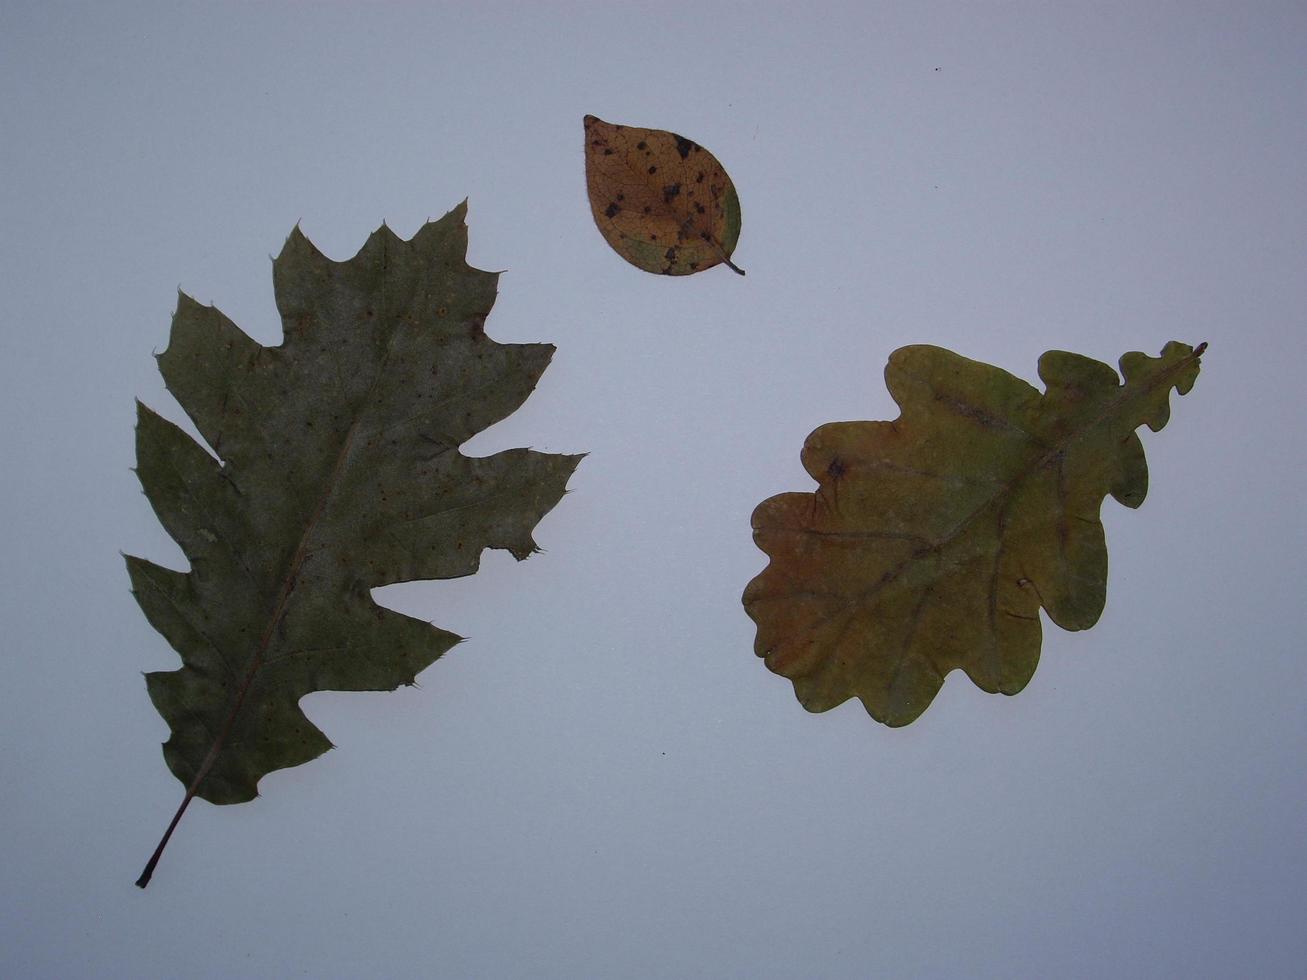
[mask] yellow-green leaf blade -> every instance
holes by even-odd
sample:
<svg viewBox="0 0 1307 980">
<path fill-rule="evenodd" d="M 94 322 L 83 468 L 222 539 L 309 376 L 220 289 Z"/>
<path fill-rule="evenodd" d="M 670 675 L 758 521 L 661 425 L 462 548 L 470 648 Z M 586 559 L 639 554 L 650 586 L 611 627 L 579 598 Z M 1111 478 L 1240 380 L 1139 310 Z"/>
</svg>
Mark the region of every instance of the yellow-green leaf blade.
<svg viewBox="0 0 1307 980">
<path fill-rule="evenodd" d="M 1039 660 L 1041 607 L 1064 629 L 1088 629 L 1102 613 L 1108 562 L 1099 508 L 1106 494 L 1137 507 L 1147 490 L 1147 470 L 1135 431 L 1143 423 L 1159 430 L 1168 418 L 1170 390 L 1186 393 L 1194 384 L 1202 351 L 1173 341 L 1158 358 L 1132 353 L 1121 359 L 1125 383 L 1105 364 L 1064 352 L 1049 352 L 1039 362 L 1044 394 L 1006 372 L 935 347 L 904 347 L 890 357 L 885 381 L 903 413 L 893 422 L 838 422 L 818 427 L 804 444 L 803 463 L 820 487 L 812 494 L 786 493 L 762 502 L 753 515 L 755 542 L 772 560 L 743 593 L 746 610 L 758 625 L 755 650 L 771 670 L 790 679 L 803 706 L 821 712 L 857 696 L 876 719 L 891 725 L 908 724 L 925 710 L 950 671 L 961 668 L 985 691 L 1014 694 L 1027 684 Z"/>
</svg>

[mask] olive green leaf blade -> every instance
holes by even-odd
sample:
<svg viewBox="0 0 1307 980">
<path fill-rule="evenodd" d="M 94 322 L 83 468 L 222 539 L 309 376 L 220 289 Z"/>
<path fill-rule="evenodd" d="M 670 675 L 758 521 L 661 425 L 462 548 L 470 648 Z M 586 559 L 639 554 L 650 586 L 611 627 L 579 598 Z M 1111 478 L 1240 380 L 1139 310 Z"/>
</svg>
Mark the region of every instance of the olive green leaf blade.
<svg viewBox="0 0 1307 980">
<path fill-rule="evenodd" d="M 1037 665 L 1041 640 L 1040 607 L 1065 630 L 1089 629 L 1104 607 L 1108 563 L 1099 506 L 1108 493 L 1127 506 L 1138 507 L 1147 492 L 1147 468 L 1136 430 L 1142 424 L 1159 431 L 1168 421 L 1170 390 L 1187 393 L 1196 379 L 1203 350 L 1172 341 L 1157 358 L 1130 352 L 1119 361 L 1125 384 L 1108 365 L 1079 355 L 1050 350 L 1038 362 L 1045 393 L 995 367 L 931 346 L 904 347 L 892 354 L 885 372 L 887 387 L 903 411 L 896 421 L 831 423 L 817 428 L 805 441 L 802 463 L 820 487 L 813 493 L 786 493 L 765 500 L 753 513 L 754 539 L 771 561 L 743 592 L 744 608 L 757 625 L 755 651 L 771 670 L 790 679 L 803 707 L 819 713 L 857 696 L 874 718 L 891 726 L 907 725 L 927 708 L 949 672 L 960 667 L 983 691 L 1013 694 L 1025 687 Z"/>
<path fill-rule="evenodd" d="M 690 275 L 723 263 L 742 276 L 745 272 L 731 261 L 740 233 L 741 217 L 739 200 L 732 181 L 714 155 L 696 143 L 670 131 L 611 124 L 589 114 L 584 119 L 587 190 L 594 220 L 603 237 L 617 253 L 636 267 L 655 274 Z"/>
<path fill-rule="evenodd" d="M 560 498 L 580 457 L 515 449 L 476 459 L 458 452 L 466 439 L 510 414 L 528 398 L 554 352 L 549 344 L 501 344 L 486 336 L 483 325 L 495 298 L 497 276 L 466 265 L 465 205 L 403 241 L 383 225 L 348 262 L 329 261 L 296 228 L 273 264 L 275 292 L 285 334 L 281 346 L 263 348 L 217 310 L 180 295 L 167 349 L 157 359 L 166 383 L 213 452 L 143 405 L 138 405 L 137 472 L 152 506 L 191 564 L 185 574 L 128 556 L 133 592 L 148 619 L 181 655 L 181 669 L 147 674 L 149 696 L 172 730 L 163 752 L 169 768 L 193 794 L 220 805 L 251 800 L 264 774 L 314 759 L 332 745 L 299 709 L 300 698 L 313 691 L 388 691 L 407 683 L 461 639 L 455 634 L 376 605 L 369 590 L 392 583 L 472 574 L 484 548 L 504 548 L 521 560 L 536 550 L 531 531 Z"/>
</svg>

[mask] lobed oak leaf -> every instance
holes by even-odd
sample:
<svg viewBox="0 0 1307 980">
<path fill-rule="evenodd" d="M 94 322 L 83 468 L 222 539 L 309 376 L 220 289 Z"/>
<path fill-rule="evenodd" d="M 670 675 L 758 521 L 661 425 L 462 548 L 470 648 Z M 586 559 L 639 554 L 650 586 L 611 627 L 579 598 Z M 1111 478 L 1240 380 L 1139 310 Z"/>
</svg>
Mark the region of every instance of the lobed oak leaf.
<svg viewBox="0 0 1307 980">
<path fill-rule="evenodd" d="M 1016 694 L 1035 672 L 1041 643 L 1040 607 L 1064 630 L 1088 629 L 1104 607 L 1108 559 L 1098 510 L 1107 493 L 1132 509 L 1143 503 L 1149 475 L 1136 429 L 1145 423 L 1156 432 L 1168 422 L 1170 389 L 1186 394 L 1195 382 L 1203 349 L 1172 341 L 1157 358 L 1131 352 L 1119 360 L 1125 384 L 1108 365 L 1076 354 L 1050 350 L 1038 362 L 1045 393 L 1004 371 L 933 346 L 905 346 L 891 355 L 885 373 L 888 389 L 903 411 L 896 421 L 827 423 L 808 435 L 801 458 L 806 471 L 820 484 L 816 492 L 779 494 L 758 505 L 752 517 L 755 542 L 771 561 L 743 592 L 744 607 L 757 626 L 755 650 L 769 669 L 790 679 L 802 706 L 823 712 L 857 696 L 874 718 L 890 726 L 908 725 L 928 707 L 949 672 L 960 667 L 983 691 Z"/>
<path fill-rule="evenodd" d="M 180 295 L 167 349 L 157 357 L 165 382 L 195 424 L 212 454 L 175 425 L 138 403 L 137 473 L 157 516 L 190 560 L 189 572 L 174 571 L 137 557 L 126 558 L 135 596 L 146 616 L 182 657 L 181 669 L 146 674 L 149 696 L 171 728 L 164 759 L 187 790 L 182 804 L 137 884 L 144 888 L 177 822 L 195 795 L 219 805 L 250 801 L 265 773 L 310 761 L 332 745 L 299 708 L 300 698 L 313 691 L 385 691 L 409 684 L 461 637 L 375 604 L 369 590 L 392 583 L 472 574 L 484 548 L 504 548 L 521 560 L 536 550 L 531 531 L 560 498 L 580 457 L 515 449 L 476 459 L 459 453 L 462 442 L 515 411 L 531 393 L 555 350 L 549 344 L 501 344 L 485 336 L 484 323 L 495 299 L 497 276 L 466 264 L 465 203 L 404 242 L 383 225 L 351 260 L 327 260 L 296 227 L 272 267 L 285 341 L 272 349 L 256 343 L 217 310 Z"/>
<path fill-rule="evenodd" d="M 669 131 L 614 125 L 587 114 L 584 118 L 587 189 L 594 220 L 604 238 L 617 253 L 640 269 L 656 274 L 689 275 L 723 263 L 742 276 L 744 272 L 731 261 L 741 228 L 740 204 L 733 184 L 718 160 L 699 144 Z"/>
</svg>

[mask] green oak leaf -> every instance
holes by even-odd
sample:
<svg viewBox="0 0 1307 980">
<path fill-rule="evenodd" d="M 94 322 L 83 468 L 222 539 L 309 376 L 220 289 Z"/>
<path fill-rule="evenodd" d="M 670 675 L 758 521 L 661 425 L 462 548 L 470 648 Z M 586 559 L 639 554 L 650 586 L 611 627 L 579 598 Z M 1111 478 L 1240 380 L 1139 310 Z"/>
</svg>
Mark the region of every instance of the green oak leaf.
<svg viewBox="0 0 1307 980">
<path fill-rule="evenodd" d="M 404 685 L 462 639 L 458 635 L 376 605 L 369 590 L 394 583 L 475 573 L 483 548 L 503 548 L 522 560 L 536 550 L 532 528 L 559 500 L 580 457 L 515 449 L 476 459 L 458 451 L 463 441 L 514 412 L 529 396 L 554 353 L 549 344 L 501 344 L 485 336 L 484 321 L 495 299 L 497 276 L 466 264 L 465 203 L 404 242 L 383 225 L 351 260 L 327 260 L 297 228 L 272 266 L 285 341 L 271 349 L 255 342 L 218 311 L 181 294 L 159 370 L 213 453 L 142 404 L 138 406 L 137 473 L 156 514 L 191 563 L 189 572 L 174 571 L 137 557 L 126 558 L 134 594 L 147 618 L 182 657 L 181 669 L 147 674 L 148 695 L 172 729 L 163 756 L 188 792 L 138 885 L 145 886 L 174 826 L 194 795 L 219 805 L 249 801 L 265 773 L 311 761 L 332 746 L 299 708 L 300 699 L 314 691 L 387 691 Z"/>
<path fill-rule="evenodd" d="M 1040 607 L 1064 630 L 1088 629 L 1098 620 L 1105 602 L 1107 556 L 1099 506 L 1107 494 L 1132 509 L 1143 503 L 1149 478 L 1137 427 L 1159 430 L 1168 422 L 1170 389 L 1186 394 L 1195 382 L 1203 349 L 1172 341 L 1157 358 L 1130 352 L 1119 360 L 1125 384 L 1108 365 L 1076 354 L 1050 350 L 1039 361 L 1044 393 L 1004 371 L 933 346 L 909 346 L 892 353 L 885 372 L 888 389 L 903 411 L 897 420 L 831 423 L 817 428 L 805 441 L 802 463 L 820 487 L 813 493 L 784 493 L 762 502 L 753 513 L 754 539 L 771 561 L 743 592 L 744 608 L 757 625 L 755 651 L 771 670 L 790 679 L 804 708 L 820 713 L 857 696 L 875 719 L 892 726 L 908 725 L 928 707 L 949 672 L 960 667 L 983 691 L 1016 694 L 1035 672 L 1041 643 Z"/>
</svg>

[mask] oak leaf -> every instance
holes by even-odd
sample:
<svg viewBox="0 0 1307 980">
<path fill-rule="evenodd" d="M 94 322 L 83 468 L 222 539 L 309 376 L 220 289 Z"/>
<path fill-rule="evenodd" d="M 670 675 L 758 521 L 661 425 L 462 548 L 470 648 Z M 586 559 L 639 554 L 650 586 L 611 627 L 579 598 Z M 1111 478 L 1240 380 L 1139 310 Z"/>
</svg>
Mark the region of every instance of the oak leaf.
<svg viewBox="0 0 1307 980">
<path fill-rule="evenodd" d="M 744 272 L 730 260 L 739 238 L 741 223 L 740 206 L 734 185 L 717 159 L 699 144 L 668 131 L 609 124 L 589 114 L 584 119 L 587 189 L 594 219 L 602 235 L 619 255 L 646 272 L 669 275 L 689 275 L 723 263 L 742 276 Z"/>
<path fill-rule="evenodd" d="M 515 449 L 476 459 L 459 453 L 462 442 L 515 411 L 532 391 L 555 350 L 548 344 L 498 344 L 482 328 L 496 296 L 497 275 L 467 265 L 465 204 L 403 241 L 383 225 L 351 260 L 329 261 L 295 228 L 272 267 L 285 341 L 272 349 L 256 343 L 217 310 L 180 295 L 167 349 L 157 357 L 165 382 L 213 452 L 138 402 L 137 473 L 156 514 L 190 561 L 190 572 L 174 571 L 137 557 L 126 558 L 135 596 L 148 619 L 182 657 L 181 669 L 146 674 L 149 696 L 172 730 L 163 750 L 168 767 L 187 788 L 184 800 L 139 882 L 144 888 L 175 824 L 194 795 L 220 805 L 251 800 L 264 774 L 311 760 L 332 746 L 298 706 L 313 691 L 385 691 L 405 685 L 462 638 L 374 603 L 369 590 L 395 582 L 471 575 L 484 548 L 503 548 L 522 560 L 535 551 L 532 529 L 561 497 L 580 457 Z"/>
<path fill-rule="evenodd" d="M 1023 689 L 1036 669 L 1041 642 L 1040 607 L 1064 630 L 1087 629 L 1097 621 L 1105 603 L 1107 556 L 1099 509 L 1107 493 L 1132 509 L 1143 502 L 1149 481 L 1143 448 L 1134 430 L 1143 424 L 1160 431 L 1169 418 L 1169 391 L 1188 392 L 1196 380 L 1203 350 L 1172 341 L 1157 358 L 1131 352 L 1119 360 L 1125 384 L 1108 365 L 1076 354 L 1050 350 L 1038 362 L 1045 393 L 994 367 L 933 346 L 907 346 L 890 355 L 885 382 L 902 411 L 897 420 L 823 424 L 806 439 L 801 462 L 820 487 L 813 493 L 784 493 L 760 503 L 752 517 L 755 542 L 771 561 L 743 592 L 744 607 L 757 626 L 755 651 L 771 670 L 790 679 L 802 706 L 821 712 L 857 696 L 874 718 L 893 727 L 909 724 L 927 708 L 949 672 L 960 667 L 983 691 L 1013 694 Z"/>
</svg>

